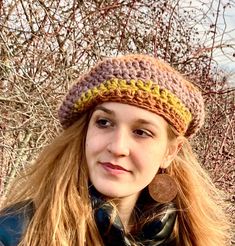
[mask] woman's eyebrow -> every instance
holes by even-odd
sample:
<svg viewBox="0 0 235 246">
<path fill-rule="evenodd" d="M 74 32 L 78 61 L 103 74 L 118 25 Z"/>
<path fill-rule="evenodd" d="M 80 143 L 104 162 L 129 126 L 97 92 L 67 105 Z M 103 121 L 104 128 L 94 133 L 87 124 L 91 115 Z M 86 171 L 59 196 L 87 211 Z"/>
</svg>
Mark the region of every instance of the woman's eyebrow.
<svg viewBox="0 0 235 246">
<path fill-rule="evenodd" d="M 98 110 L 104 111 L 106 113 L 111 115 L 115 115 L 114 111 L 111 110 L 104 107 L 104 106 L 99 105 L 96 107 L 95 108 L 93 112 L 97 111 Z"/>
<path fill-rule="evenodd" d="M 159 129 L 158 123 L 157 125 L 154 121 L 153 123 L 153 121 L 140 118 L 135 121 L 138 124 L 152 125 L 158 129 Z M 114 111 L 107 108 L 103 106 L 99 105 L 96 107 L 95 108 L 93 112 L 96 112 L 94 111 L 100 110 L 106 113 L 111 115 L 115 115 L 115 112 Z"/>
<path fill-rule="evenodd" d="M 138 119 L 137 118 L 136 123 L 140 124 L 151 125 L 157 128 L 158 130 L 159 128 L 158 124 L 150 120 L 140 119 L 142 118 Z"/>
</svg>

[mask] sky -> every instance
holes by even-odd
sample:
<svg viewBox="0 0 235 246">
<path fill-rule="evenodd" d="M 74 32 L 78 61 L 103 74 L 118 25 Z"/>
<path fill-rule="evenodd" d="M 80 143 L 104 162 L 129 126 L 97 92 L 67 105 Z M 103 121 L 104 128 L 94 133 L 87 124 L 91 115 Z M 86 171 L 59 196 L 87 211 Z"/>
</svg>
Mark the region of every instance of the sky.
<svg viewBox="0 0 235 246">
<path fill-rule="evenodd" d="M 235 49 L 233 49 L 229 48 L 230 49 L 225 49 L 226 53 L 226 55 L 225 55 L 221 52 L 217 54 L 219 55 L 216 54 L 215 58 L 218 62 L 222 68 L 223 68 L 232 74 L 234 75 L 230 78 L 230 82 L 235 86 Z M 234 48 L 235 48 L 235 3 L 231 8 L 227 9 L 227 12 L 225 16 L 226 20 L 227 28 L 226 28 L 228 32 L 225 36 L 224 39 L 224 41 L 229 43 L 233 45 Z"/>
<path fill-rule="evenodd" d="M 209 29 L 209 25 L 216 23 L 216 15 L 213 14 L 217 12 L 219 8 L 219 14 L 216 27 L 216 43 L 218 44 L 222 41 L 223 44 L 228 45 L 228 44 L 233 46 L 233 48 L 229 47 L 221 49 L 217 49 L 214 53 L 214 58 L 220 67 L 224 70 L 230 75 L 228 81 L 231 86 L 235 87 L 235 0 L 196 0 L 198 1 L 190 0 L 186 0 L 181 4 L 182 9 L 187 8 L 197 9 L 197 15 L 198 20 L 201 20 L 203 18 L 202 13 L 206 13 L 207 17 L 202 21 L 199 21 L 199 25 L 197 27 L 201 36 L 202 42 L 206 40 L 207 47 L 211 47 L 213 41 L 205 35 Z"/>
</svg>

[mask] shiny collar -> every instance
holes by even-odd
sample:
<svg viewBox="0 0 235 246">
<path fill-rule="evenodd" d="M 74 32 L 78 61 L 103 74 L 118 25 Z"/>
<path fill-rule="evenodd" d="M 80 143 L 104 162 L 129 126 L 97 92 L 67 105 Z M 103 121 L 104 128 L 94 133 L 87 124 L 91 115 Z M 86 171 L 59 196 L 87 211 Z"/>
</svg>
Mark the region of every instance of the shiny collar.
<svg viewBox="0 0 235 246">
<path fill-rule="evenodd" d="M 151 221 L 147 223 L 138 230 L 133 234 L 126 234 L 123 225 L 118 215 L 116 215 L 113 219 L 112 214 L 115 208 L 101 196 L 99 192 L 94 189 L 96 188 L 92 187 L 90 189 L 90 195 L 92 204 L 94 211 L 94 215 L 97 227 L 103 240 L 105 246 L 132 246 L 134 241 L 135 245 L 148 246 L 169 245 L 168 243 L 170 240 L 177 214 L 175 205 L 172 202 L 168 204 L 155 206 L 152 209 L 145 211 L 143 204 L 140 200 L 137 204 L 139 207 L 139 215 L 147 217 L 152 215 L 161 209 L 162 212 L 160 218 Z"/>
</svg>

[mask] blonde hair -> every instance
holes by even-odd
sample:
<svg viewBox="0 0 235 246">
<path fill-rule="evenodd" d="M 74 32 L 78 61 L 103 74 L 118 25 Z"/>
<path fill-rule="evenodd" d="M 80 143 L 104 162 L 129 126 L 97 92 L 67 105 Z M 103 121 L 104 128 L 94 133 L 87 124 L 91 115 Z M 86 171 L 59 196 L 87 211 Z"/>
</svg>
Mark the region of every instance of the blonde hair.
<svg viewBox="0 0 235 246">
<path fill-rule="evenodd" d="M 206 245 L 215 246 L 224 246 L 228 245 L 228 240 L 230 239 L 228 218 L 225 214 L 226 204 L 224 194 L 215 187 L 206 171 L 201 167 L 195 155 L 192 150 L 191 146 L 186 139 L 184 145 L 168 169 L 168 173 L 175 179 L 178 189 L 178 193 L 176 203 L 178 210 L 177 226 L 175 228 L 175 233 L 177 242 L 177 245 L 184 246 L 208 246 Z"/>
<path fill-rule="evenodd" d="M 51 245 L 52 246 L 93 245 L 102 246 L 102 241 L 92 216 L 92 209 L 89 201 L 88 186 L 88 173 L 84 158 L 85 140 L 89 117 L 89 113 L 86 113 L 68 129 L 56 138 L 51 145 L 47 146 L 25 176 L 21 177 L 18 181 L 17 186 L 14 184 L 10 195 L 5 203 L 5 206 L 23 200 L 32 199 L 35 205 L 35 213 L 27 229 L 24 237 L 20 245 L 25 246 Z"/>
<path fill-rule="evenodd" d="M 20 201 L 30 199 L 35 203 L 35 213 L 20 244 L 22 246 L 36 246 L 40 245 L 63 246 L 69 246 L 76 245 L 81 246 L 90 245 L 103 246 L 102 240 L 95 223 L 94 219 L 88 191 L 88 172 L 85 157 L 85 140 L 90 114 L 87 112 L 76 122 L 55 139 L 52 144 L 45 148 L 33 166 L 31 167 L 26 176 L 22 176 L 12 188 L 11 194 L 5 203 L 5 206 Z M 177 246 L 219 246 L 226 245 L 228 225 L 224 212 L 223 196 L 215 187 L 206 173 L 201 167 L 192 151 L 189 143 L 186 139 L 184 145 L 167 171 L 176 181 L 178 188 L 178 195 L 176 202 L 178 213 L 177 221 L 174 230 L 174 235 Z M 171 134 L 170 139 L 175 138 L 175 134 Z"/>
</svg>

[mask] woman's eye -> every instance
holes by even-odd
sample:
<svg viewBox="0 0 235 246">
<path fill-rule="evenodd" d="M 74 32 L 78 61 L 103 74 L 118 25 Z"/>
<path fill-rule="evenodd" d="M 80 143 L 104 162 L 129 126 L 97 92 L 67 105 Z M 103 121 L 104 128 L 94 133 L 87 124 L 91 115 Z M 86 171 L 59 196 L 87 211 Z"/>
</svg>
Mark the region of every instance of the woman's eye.
<svg viewBox="0 0 235 246">
<path fill-rule="evenodd" d="M 137 128 L 134 132 L 135 134 L 141 137 L 152 137 L 152 133 L 146 130 L 138 129 Z"/>
<path fill-rule="evenodd" d="M 109 120 L 105 119 L 99 119 L 97 120 L 96 121 L 96 125 L 101 128 L 105 128 L 111 126 L 111 122 Z"/>
</svg>

